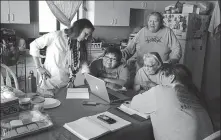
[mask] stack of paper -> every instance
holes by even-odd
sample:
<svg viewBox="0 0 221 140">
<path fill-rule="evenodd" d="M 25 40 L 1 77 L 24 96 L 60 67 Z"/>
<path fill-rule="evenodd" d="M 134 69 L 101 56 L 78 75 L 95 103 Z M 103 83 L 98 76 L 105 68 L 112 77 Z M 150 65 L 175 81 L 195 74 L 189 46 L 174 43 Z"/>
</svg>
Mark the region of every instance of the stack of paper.
<svg viewBox="0 0 221 140">
<path fill-rule="evenodd" d="M 130 104 L 128 104 L 124 103 L 123 105 L 122 103 L 120 107 L 117 107 L 124 112 L 130 115 L 134 115 L 135 114 L 140 116 L 146 119 L 150 118 L 149 117 L 149 114 L 147 114 L 141 113 L 131 108 L 130 109 Z"/>
<path fill-rule="evenodd" d="M 66 99 L 89 99 L 89 95 L 88 88 L 68 88 L 67 90 L 67 94 Z"/>
<path fill-rule="evenodd" d="M 129 122 L 109 112 L 105 112 L 92 116 L 84 117 L 75 121 L 71 122 L 65 124 L 64 127 L 65 128 L 83 140 L 92 140 L 110 132 L 112 132 L 118 130 L 131 124 L 131 122 Z M 109 117 L 116 120 L 116 123 L 112 124 L 109 124 L 102 121 L 96 117 L 102 114 L 106 115 Z"/>
</svg>

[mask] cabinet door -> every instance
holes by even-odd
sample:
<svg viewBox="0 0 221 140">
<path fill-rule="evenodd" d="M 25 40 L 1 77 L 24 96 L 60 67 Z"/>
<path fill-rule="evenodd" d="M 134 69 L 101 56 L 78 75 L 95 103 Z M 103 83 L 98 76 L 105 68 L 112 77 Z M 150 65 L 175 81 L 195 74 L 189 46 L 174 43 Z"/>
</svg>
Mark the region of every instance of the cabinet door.
<svg viewBox="0 0 221 140">
<path fill-rule="evenodd" d="M 113 13 L 114 15 L 113 8 L 113 1 L 95 1 L 94 18 L 94 25 L 101 26 L 113 26 L 114 22 Z"/>
<path fill-rule="evenodd" d="M 146 2 L 144 1 L 129 1 L 128 6 L 129 8 L 138 9 L 146 9 L 145 6 L 146 6 Z"/>
<path fill-rule="evenodd" d="M 10 23 L 17 23 L 26 24 L 30 24 L 30 10 L 29 1 L 9 1 L 10 11 Z"/>
<path fill-rule="evenodd" d="M 10 17 L 9 16 L 9 1 L 1 1 L 1 23 L 9 23 L 10 18 L 9 20 Z"/>
<path fill-rule="evenodd" d="M 125 5 L 125 1 L 114 1 L 114 9 L 113 7 L 114 11 L 114 26 L 129 26 L 130 14 L 130 9 Z"/>
</svg>

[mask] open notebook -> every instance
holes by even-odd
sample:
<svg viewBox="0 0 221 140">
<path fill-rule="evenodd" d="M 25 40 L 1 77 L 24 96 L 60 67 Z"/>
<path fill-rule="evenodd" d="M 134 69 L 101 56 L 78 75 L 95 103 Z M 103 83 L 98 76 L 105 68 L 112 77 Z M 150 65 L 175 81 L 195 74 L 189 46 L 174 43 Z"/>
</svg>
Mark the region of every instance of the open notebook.
<svg viewBox="0 0 221 140">
<path fill-rule="evenodd" d="M 65 128 L 74 134 L 78 137 L 83 140 L 92 140 L 110 132 L 113 132 L 125 127 L 131 124 L 131 122 L 129 122 L 111 113 L 106 111 L 107 112 L 100 113 L 92 116 L 84 117 L 72 122 L 66 123 L 64 124 L 64 128 Z M 102 114 L 107 115 L 107 116 L 116 120 L 116 123 L 112 124 L 108 124 L 96 118 L 100 115 Z"/>
</svg>

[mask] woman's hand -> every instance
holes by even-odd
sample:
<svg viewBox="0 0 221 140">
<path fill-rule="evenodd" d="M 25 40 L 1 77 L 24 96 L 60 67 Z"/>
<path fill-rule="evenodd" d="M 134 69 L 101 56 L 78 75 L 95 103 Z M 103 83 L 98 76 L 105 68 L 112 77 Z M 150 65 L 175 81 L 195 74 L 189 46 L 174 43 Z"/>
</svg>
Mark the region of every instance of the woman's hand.
<svg viewBox="0 0 221 140">
<path fill-rule="evenodd" d="M 44 68 L 43 67 L 39 67 L 37 70 L 37 71 L 39 74 L 39 75 L 43 76 L 43 74 L 46 79 L 48 78 L 51 78 L 51 74 Z"/>
<path fill-rule="evenodd" d="M 89 67 L 88 67 L 87 63 L 83 63 L 85 64 L 82 64 L 81 72 L 82 74 L 86 73 L 90 73 Z"/>
</svg>

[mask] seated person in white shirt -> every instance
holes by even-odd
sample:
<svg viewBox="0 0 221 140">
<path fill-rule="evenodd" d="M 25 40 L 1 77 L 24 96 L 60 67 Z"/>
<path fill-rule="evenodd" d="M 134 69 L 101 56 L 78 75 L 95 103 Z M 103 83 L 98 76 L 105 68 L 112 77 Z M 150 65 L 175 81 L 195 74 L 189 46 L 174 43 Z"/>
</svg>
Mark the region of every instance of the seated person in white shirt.
<svg viewBox="0 0 221 140">
<path fill-rule="evenodd" d="M 142 113 L 150 113 L 150 116 L 153 128 L 155 140 L 201 140 L 213 133 L 213 127 L 208 113 L 205 108 L 201 105 L 199 100 L 196 94 L 198 92 L 192 82 L 192 77 L 190 72 L 184 65 L 180 64 L 173 65 L 169 64 L 164 64 L 159 76 L 160 85 L 153 87 L 149 90 L 141 94 L 134 96 L 131 102 L 131 108 L 132 108 Z"/>
<path fill-rule="evenodd" d="M 123 88 L 123 87 L 127 88 L 127 84 L 129 80 L 129 71 L 126 65 L 121 62 L 122 56 L 120 49 L 116 47 L 109 47 L 105 49 L 104 56 L 100 59 L 95 60 L 89 65 L 90 73 L 94 76 L 100 78 L 104 80 L 106 84 L 106 87 L 110 88 L 114 90 L 118 90 Z"/>
<path fill-rule="evenodd" d="M 89 36 L 91 36 L 94 30 L 94 27 L 91 22 L 87 19 L 80 19 L 75 21 L 71 27 L 63 30 L 51 32 L 44 35 L 36 39 L 30 43 L 30 53 L 33 57 L 37 70 L 40 76 L 40 88 L 48 90 L 59 88 L 67 86 L 68 82 L 73 81 L 77 72 L 78 72 L 83 62 L 87 61 L 87 56 L 85 46 L 83 42 L 88 39 Z M 40 49 L 42 49 L 47 46 L 46 51 L 46 59 L 42 67 L 39 60 L 40 56 Z"/>
<path fill-rule="evenodd" d="M 134 81 L 134 90 L 136 91 L 140 91 L 141 89 L 141 92 L 148 90 L 152 87 L 156 86 L 158 82 L 157 81 L 157 76 L 160 69 L 163 64 L 162 60 L 160 56 L 157 52 L 152 52 L 144 54 L 143 58 L 144 62 L 144 66 L 139 69 L 136 74 Z"/>
</svg>

